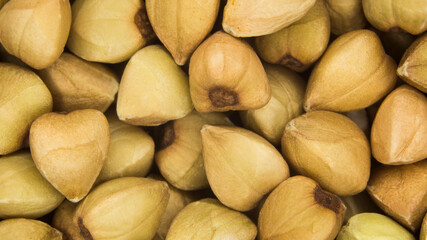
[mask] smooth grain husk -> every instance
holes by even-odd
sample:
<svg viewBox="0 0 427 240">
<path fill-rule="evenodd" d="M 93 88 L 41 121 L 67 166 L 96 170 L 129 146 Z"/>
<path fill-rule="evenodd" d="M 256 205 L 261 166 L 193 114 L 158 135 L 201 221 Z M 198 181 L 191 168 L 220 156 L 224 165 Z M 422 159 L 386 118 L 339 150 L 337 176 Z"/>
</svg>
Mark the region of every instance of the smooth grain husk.
<svg viewBox="0 0 427 240">
<path fill-rule="evenodd" d="M 223 204 L 233 209 L 240 211 L 247 211 L 255 208 L 262 197 L 270 192 L 281 182 L 289 177 L 289 172 L 288 165 L 278 151 L 266 140 L 260 136 L 248 130 L 242 128 L 236 127 L 205 125 L 201 131 L 202 137 L 203 155 L 205 168 L 208 181 L 214 193 Z"/>
<path fill-rule="evenodd" d="M 69 112 L 80 109 L 96 109 L 104 113 L 112 103 L 118 90 L 119 83 L 119 78 L 110 70 L 101 64 L 89 62 L 79 58 L 72 54 L 68 53 L 64 53 L 50 66 L 38 72 L 52 94 L 54 106 L 54 111 L 65 112 Z"/>
<path fill-rule="evenodd" d="M 287 125 L 282 140 L 282 152 L 290 165 L 294 169 L 300 174 L 310 177 L 320 184 L 323 188 L 333 193 L 341 196 L 354 195 L 364 190 L 368 181 L 370 172 L 370 150 L 369 143 L 365 135 L 359 127 L 352 121 L 348 118 L 340 114 L 326 111 L 313 111 L 300 116 L 292 120 Z"/>
<path fill-rule="evenodd" d="M 78 206 L 73 218 L 73 222 L 78 225 L 82 236 L 85 240 L 94 239 L 105 239 L 128 240 L 134 239 L 145 240 L 150 240 L 154 237 L 162 216 L 165 210 L 169 197 L 168 188 L 165 182 L 145 178 L 131 177 L 125 177 L 108 181 L 95 188 Z"/>
<path fill-rule="evenodd" d="M 294 118 L 304 113 L 303 106 L 303 100 L 305 92 L 306 83 L 300 76 L 292 71 L 280 66 L 270 65 L 264 65 L 269 81 L 271 92 L 271 99 L 264 107 L 257 109 L 240 112 L 240 116 L 245 128 L 248 128 L 261 135 L 274 145 L 280 145 L 280 141 L 287 123 Z"/>
<path fill-rule="evenodd" d="M 71 22 L 71 8 L 68 0 L 48 0 L 38 1 L 16 0 L 12 0 L 0 10 L 0 40 L 5 49 L 11 54 L 17 57 L 33 68 L 38 69 L 42 69 L 51 65 L 60 56 L 64 49 L 69 34 Z"/>
<path fill-rule="evenodd" d="M 273 33 L 299 20 L 312 8 L 316 1 L 314 0 L 250 0 L 228 0 L 224 10 L 224 14 L 222 24 L 224 31 L 236 37 L 249 37 L 265 35 Z"/>
<path fill-rule="evenodd" d="M 178 65 L 184 65 L 194 51 L 212 29 L 218 14 L 220 0 L 171 0 L 167 1 L 157 0 L 146 0 L 147 14 L 154 31 L 158 37 L 171 54 Z"/>
<path fill-rule="evenodd" d="M 16 65 L 5 63 L 0 63 L 0 151 L 0 155 L 8 154 L 18 150 L 23 147 L 25 139 L 28 135 L 31 124 L 36 118 L 52 110 L 52 97 L 48 89 L 41 79 L 33 72 L 25 68 Z"/>
<path fill-rule="evenodd" d="M 225 114 L 219 113 L 200 113 L 193 111 L 185 117 L 169 122 L 159 128 L 156 138 L 156 143 L 157 150 L 155 154 L 155 161 L 163 177 L 171 184 L 177 188 L 184 190 L 196 190 L 210 187 L 206 176 L 202 152 L 201 134 L 200 131 L 205 124 L 220 125 L 233 125 L 231 121 L 227 118 Z"/>
<path fill-rule="evenodd" d="M 415 240 L 414 236 L 403 227 L 388 217 L 380 214 L 374 213 L 363 213 L 355 215 L 351 218 L 345 226 L 343 226 L 336 240 L 367 240 L 376 239 L 399 240 Z"/>
<path fill-rule="evenodd" d="M 116 178 L 123 177 L 142 177 L 146 176 L 152 167 L 155 149 L 155 145 L 153 139 L 140 127 L 130 125 L 120 121 L 113 108 L 106 113 L 110 128 L 110 145 L 107 157 L 104 163 L 96 182 L 99 183 Z"/>
<path fill-rule="evenodd" d="M 79 225 L 74 224 L 72 220 L 74 215 L 75 210 L 77 206 L 77 204 L 65 200 L 58 207 L 55 211 L 52 220 L 52 226 L 62 232 L 65 240 L 85 240 L 80 234 L 80 230 L 78 226 Z"/>
<path fill-rule="evenodd" d="M 340 0 L 325 0 L 327 5 L 331 21 L 331 32 L 336 35 L 340 35 L 348 32 L 364 28 L 366 24 L 366 20 L 364 16 L 362 5 L 362 0 L 348 0 L 344 1 Z"/>
<path fill-rule="evenodd" d="M 267 76 L 261 62 L 255 52 L 248 43 L 240 39 L 235 38 L 221 31 L 214 34 L 204 41 L 196 50 L 193 54 L 190 60 L 189 70 L 191 99 L 197 111 L 202 112 L 208 112 L 219 111 L 256 109 L 262 107 L 267 104 L 270 99 L 270 89 Z"/>
<path fill-rule="evenodd" d="M 409 0 L 385 0 L 381 1 L 375 0 L 362 0 L 364 13 L 368 21 L 377 29 L 381 31 L 405 31 L 411 34 L 416 35 L 423 33 L 427 28 L 427 1 Z"/>
<path fill-rule="evenodd" d="M 184 71 L 177 65 L 164 47 L 157 45 L 152 45 L 142 49 L 133 55 L 127 64 L 122 77 L 118 93 L 117 108 L 117 113 L 120 120 L 133 125 L 156 126 L 171 120 L 179 119 L 191 112 L 193 108 L 190 95 L 189 88 L 188 77 Z"/>
<path fill-rule="evenodd" d="M 167 235 L 166 240 L 180 240 L 184 239 L 211 240 L 221 240 L 225 239 L 242 240 L 254 240 L 257 234 L 257 229 L 255 224 L 247 217 L 241 213 L 224 207 L 218 200 L 209 198 L 194 202 L 186 206 L 175 218 Z"/>
<path fill-rule="evenodd" d="M 422 225 L 420 232 L 420 240 L 427 240 L 427 212 L 423 220 Z"/>
<path fill-rule="evenodd" d="M 420 90 L 425 93 L 427 93 L 427 64 L 426 60 L 427 50 L 427 32 L 414 41 L 405 52 L 403 56 L 400 61 L 397 71 L 398 76 L 404 80 L 404 81 Z"/>
<path fill-rule="evenodd" d="M 322 190 L 316 182 L 309 178 L 302 176 L 294 176 L 281 183 L 267 198 L 261 209 L 258 222 L 260 240 L 333 240 L 338 233 L 343 221 L 346 210 L 345 206 L 337 196 L 328 192 Z"/>
<path fill-rule="evenodd" d="M 30 153 L 25 151 L 21 151 L 12 154 L 0 157 L 0 218 L 14 218 L 18 217 L 33 218 L 38 218 L 43 216 L 55 209 L 65 198 L 40 174 L 32 160 Z"/>
<path fill-rule="evenodd" d="M 110 135 L 108 121 L 102 112 L 92 109 L 87 109 L 83 110 L 77 110 L 67 114 L 55 113 L 47 113 L 38 118 L 32 125 L 30 131 L 30 147 L 32 156 L 37 167 L 42 175 L 60 192 L 69 200 L 73 202 L 77 202 L 87 195 L 99 174 L 107 155 L 110 142 Z"/>
<path fill-rule="evenodd" d="M 367 190 L 376 204 L 386 213 L 400 223 L 409 229 L 414 231 L 420 227 L 423 218 L 427 210 L 427 160 L 412 164 L 397 166 L 390 166 L 382 165 L 373 171 L 367 187 Z"/>
<path fill-rule="evenodd" d="M 304 107 L 305 111 L 326 110 L 340 112 L 345 112 L 352 111 L 368 107 L 383 97 L 392 90 L 396 82 L 396 65 L 394 61 L 390 56 L 386 55 L 378 37 L 375 33 L 369 30 L 357 30 L 342 35 L 330 44 L 328 48 L 319 62 L 314 68 L 310 76 L 304 102 Z"/>
<path fill-rule="evenodd" d="M 395 165 L 408 164 L 423 160 L 427 157 L 427 98 L 419 91 L 408 85 L 402 85 L 389 94 L 382 103 L 376 115 L 372 125 L 371 136 L 371 147 L 374 158 L 378 161 L 384 164 Z"/>
<path fill-rule="evenodd" d="M 175 216 L 186 206 L 197 199 L 196 194 L 193 192 L 180 190 L 174 187 L 168 183 L 169 195 L 169 199 L 165 211 L 162 216 L 160 222 L 159 226 L 156 233 L 156 236 L 161 239 L 166 239 L 166 236 L 169 229 Z M 148 177 L 157 180 L 164 181 L 164 179 L 159 175 L 150 174 Z"/>
<path fill-rule="evenodd" d="M 110 63 L 117 63 L 127 60 L 136 52 L 156 37 L 151 27 L 146 13 L 144 1 L 140 0 L 123 0 L 119 1 L 113 0 L 76 0 L 72 6 L 73 16 L 72 24 L 68 41 L 67 46 L 74 54 L 86 60 L 91 61 Z"/>
<path fill-rule="evenodd" d="M 22 240 L 26 239 L 45 240 L 63 240 L 63 234 L 56 229 L 43 222 L 36 220 L 21 218 L 12 219 L 4 220 L 0 222 L 0 235 L 2 240 Z"/>
<path fill-rule="evenodd" d="M 262 59 L 270 63 L 283 65 L 295 71 L 300 72 L 304 71 L 312 65 L 323 53 L 327 47 L 330 34 L 330 21 L 328 12 L 325 4 L 323 0 L 317 0 L 315 4 L 303 18 L 287 27 L 286 27 L 275 33 L 259 37 L 255 40 L 257 51 Z"/>
</svg>

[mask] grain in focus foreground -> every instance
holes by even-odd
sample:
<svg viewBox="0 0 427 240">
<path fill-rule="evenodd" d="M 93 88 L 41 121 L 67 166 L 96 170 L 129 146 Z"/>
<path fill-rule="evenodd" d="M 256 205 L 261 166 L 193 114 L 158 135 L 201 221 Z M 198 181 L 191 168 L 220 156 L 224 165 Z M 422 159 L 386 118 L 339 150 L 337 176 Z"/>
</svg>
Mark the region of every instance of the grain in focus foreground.
<svg viewBox="0 0 427 240">
<path fill-rule="evenodd" d="M 0 239 L 69 240 L 295 240 L 427 240 L 427 43 L 427 1 L 418 0 L 81 0 L 0 0 Z"/>
</svg>

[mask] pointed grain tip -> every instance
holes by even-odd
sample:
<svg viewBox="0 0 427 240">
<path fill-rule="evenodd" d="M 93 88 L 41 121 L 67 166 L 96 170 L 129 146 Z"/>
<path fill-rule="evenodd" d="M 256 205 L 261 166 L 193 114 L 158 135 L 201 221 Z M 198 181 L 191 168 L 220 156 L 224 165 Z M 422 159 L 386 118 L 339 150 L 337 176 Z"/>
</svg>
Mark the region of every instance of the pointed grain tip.
<svg viewBox="0 0 427 240">
<path fill-rule="evenodd" d="M 285 128 L 286 130 L 290 130 L 291 131 L 296 130 L 295 123 L 295 122 L 296 121 L 293 120 L 289 121 Z"/>
<path fill-rule="evenodd" d="M 397 74 L 400 76 L 406 76 L 407 78 L 408 74 L 407 70 L 408 64 L 408 62 L 405 62 L 397 68 Z"/>
<path fill-rule="evenodd" d="M 208 124 L 204 124 L 201 130 L 201 132 L 202 134 L 208 131 L 209 131 L 210 128 L 215 126 Z"/>
<path fill-rule="evenodd" d="M 233 36 L 238 37 L 239 37 L 237 33 L 236 33 L 232 27 L 223 22 L 223 24 L 222 25 L 225 32 L 228 33 Z"/>
<path fill-rule="evenodd" d="M 82 198 L 80 197 L 76 197 L 71 199 L 69 198 L 67 198 L 68 200 L 74 203 L 78 203 Z"/>
</svg>

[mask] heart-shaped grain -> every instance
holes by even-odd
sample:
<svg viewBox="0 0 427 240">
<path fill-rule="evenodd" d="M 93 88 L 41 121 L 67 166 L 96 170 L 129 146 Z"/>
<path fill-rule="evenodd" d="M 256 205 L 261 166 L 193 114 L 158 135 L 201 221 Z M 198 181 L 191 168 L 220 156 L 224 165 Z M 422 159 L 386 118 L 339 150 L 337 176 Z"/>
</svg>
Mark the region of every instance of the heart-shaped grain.
<svg viewBox="0 0 427 240">
<path fill-rule="evenodd" d="M 103 113 L 97 110 L 89 109 L 84 110 L 77 110 L 67 114 L 55 113 L 47 113 L 38 118 L 32 125 L 30 131 L 30 143 L 31 153 L 37 167 L 43 176 L 60 192 L 69 200 L 76 203 L 87 195 L 100 172 L 107 155 L 110 141 L 110 135 L 108 122 Z"/>
</svg>

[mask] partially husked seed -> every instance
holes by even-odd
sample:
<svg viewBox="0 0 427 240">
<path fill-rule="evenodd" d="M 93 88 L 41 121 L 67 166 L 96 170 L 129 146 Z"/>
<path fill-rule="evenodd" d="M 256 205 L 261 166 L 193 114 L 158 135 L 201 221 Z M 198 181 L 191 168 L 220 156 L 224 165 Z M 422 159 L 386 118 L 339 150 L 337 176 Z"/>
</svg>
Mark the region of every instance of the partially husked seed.
<svg viewBox="0 0 427 240">
<path fill-rule="evenodd" d="M 315 4 L 307 13 L 304 17 L 299 20 L 275 33 L 255 38 L 256 47 L 259 54 L 262 59 L 270 63 L 279 64 L 298 72 L 302 72 L 306 70 L 323 54 L 328 44 L 330 32 L 330 21 L 327 9 L 323 0 L 317 0 Z"/>
<path fill-rule="evenodd" d="M 69 112 L 80 109 L 96 109 L 104 113 L 112 103 L 118 90 L 119 80 L 117 76 L 110 70 L 106 67 L 98 63 L 89 62 L 79 58 L 72 54 L 67 53 L 63 53 L 52 65 L 38 72 L 52 94 L 54 104 L 53 111 L 64 112 Z"/>
<path fill-rule="evenodd" d="M 382 31 L 405 31 L 414 35 L 420 34 L 427 30 L 427 1 L 409 0 L 404 1 L 400 0 L 388 0 L 384 1 L 370 0 L 362 0 L 364 13 L 368 21 L 376 28 Z"/>
<path fill-rule="evenodd" d="M 145 178 L 135 177 L 124 177 L 105 182 L 94 189 L 76 208 L 73 218 L 73 223 L 79 227 L 81 236 L 85 239 L 107 239 L 113 236 L 119 239 L 130 239 L 151 240 L 154 236 L 159 225 L 161 217 L 165 210 L 168 202 L 169 196 L 168 188 L 165 182 Z"/>
<path fill-rule="evenodd" d="M 362 5 L 362 0 L 348 0 L 344 1 L 340 0 L 325 0 L 327 8 L 328 9 L 331 21 L 331 32 L 336 35 L 340 35 L 348 32 L 364 28 L 366 24 L 366 20 L 364 16 Z"/>
<path fill-rule="evenodd" d="M 112 110 L 106 113 L 106 115 L 110 128 L 110 144 L 107 157 L 103 165 L 95 184 L 98 184 L 115 178 L 124 177 L 143 177 L 147 175 L 152 168 L 155 148 L 153 139 L 142 129 L 136 126 L 130 125 L 119 120 L 113 108 Z"/>
<path fill-rule="evenodd" d="M 78 226 L 79 225 L 74 224 L 72 220 L 74 215 L 77 204 L 71 202 L 67 200 L 66 200 L 62 202 L 62 203 L 55 211 L 52 220 L 52 226 L 54 227 L 63 233 L 64 237 L 64 239 L 75 240 L 86 240 L 80 234 L 80 230 Z"/>
<path fill-rule="evenodd" d="M 137 51 L 155 38 L 155 36 L 148 19 L 145 7 L 144 1 L 140 0 L 124 0 L 120 1 L 110 0 L 76 0 L 72 6 L 73 18 L 69 37 L 67 45 L 71 52 L 84 59 L 90 61 L 109 63 L 118 63 L 129 59 Z"/>
<path fill-rule="evenodd" d="M 275 32 L 301 19 L 315 3 L 315 0 L 229 0 L 224 9 L 224 16 L 222 22 L 223 29 L 228 33 L 236 37 L 249 37 L 265 35 Z"/>
<path fill-rule="evenodd" d="M 226 206 L 239 211 L 247 211 L 253 209 L 263 197 L 271 191 L 280 183 L 289 177 L 289 172 L 288 165 L 280 154 L 273 146 L 260 136 L 248 130 L 237 127 L 205 125 L 201 131 L 202 136 L 203 156 L 207 178 L 212 189 L 219 200 Z"/>
<path fill-rule="evenodd" d="M 302 115 L 292 120 L 287 125 L 282 140 L 282 152 L 292 168 L 300 174 L 307 176 L 318 182 L 326 190 L 338 195 L 343 196 L 354 195 L 364 190 L 369 179 L 370 173 L 370 149 L 368 140 L 362 130 L 353 122 L 348 118 L 340 114 L 326 111 L 314 111 Z"/>
<path fill-rule="evenodd" d="M 409 84 L 423 92 L 427 94 L 427 65 L 425 56 L 427 53 L 427 34 L 424 34 L 411 44 L 407 49 L 400 62 L 397 71 L 398 76 L 400 77 Z"/>
<path fill-rule="evenodd" d="M 264 65 L 269 81 L 271 92 L 271 99 L 265 106 L 258 109 L 249 110 L 240 112 L 240 117 L 245 127 L 261 135 L 268 140 L 274 145 L 280 145 L 280 141 L 287 123 L 294 118 L 304 113 L 303 106 L 303 101 L 306 84 L 303 79 L 297 74 L 283 67 L 272 65 Z"/>
<path fill-rule="evenodd" d="M 371 136 L 371 142 L 372 154 L 375 159 L 383 164 L 395 165 L 408 164 L 421 161 L 427 158 L 427 97 L 417 90 L 407 85 L 404 85 L 397 88 L 386 97 L 379 108 L 372 125 Z"/>
<path fill-rule="evenodd" d="M 110 143 L 110 134 L 107 120 L 103 113 L 97 110 L 89 109 L 77 110 L 67 114 L 57 113 L 47 113 L 38 118 L 32 125 L 30 131 L 30 146 L 32 156 L 37 167 L 43 176 L 60 192 L 69 200 L 73 202 L 77 202 L 84 198 L 89 192 L 100 172 L 107 156 Z"/>
<path fill-rule="evenodd" d="M 28 135 L 31 124 L 36 118 L 48 112 L 52 111 L 52 97 L 48 89 L 41 79 L 33 72 L 26 68 L 12 64 L 6 63 L 0 63 L 0 151 L 0 155 L 8 154 L 18 150 L 23 147 L 25 139 Z"/>
<path fill-rule="evenodd" d="M 178 213 L 186 206 L 197 199 L 197 194 L 193 192 L 180 190 L 174 187 L 168 183 L 169 195 L 169 199 L 165 211 L 162 216 L 160 222 L 159 226 L 155 235 L 161 239 L 165 239 L 168 231 L 171 225 L 173 220 Z M 161 176 L 153 174 L 147 177 L 157 180 L 164 181 L 164 180 Z"/>
<path fill-rule="evenodd" d="M 427 196 L 427 162 L 426 160 L 412 164 L 396 166 L 389 166 L 383 165 L 373 170 L 372 175 L 367 186 L 367 190 L 376 204 L 386 213 L 404 226 L 413 231 L 413 232 L 420 227 L 424 215 L 427 211 L 427 206 L 426 202 Z"/>
<path fill-rule="evenodd" d="M 155 133 L 156 147 L 155 161 L 163 177 L 171 184 L 177 188 L 183 190 L 198 190 L 208 188 L 209 184 L 206 176 L 203 156 L 202 153 L 202 137 L 200 131 L 205 124 L 218 125 L 232 125 L 232 122 L 222 113 L 200 113 L 194 111 L 184 117 L 167 123 L 158 128 Z"/>
<path fill-rule="evenodd" d="M 169 51 L 178 65 L 184 65 L 194 51 L 212 29 L 219 11 L 220 0 L 170 0 L 166 1 L 160 0 L 146 0 L 147 14 L 157 36 Z"/>
<path fill-rule="evenodd" d="M 227 239 L 227 238 L 239 240 L 254 240 L 257 234 L 257 229 L 254 223 L 242 213 L 232 210 L 222 205 L 218 200 L 207 198 L 192 203 L 186 206 L 175 218 L 167 235 L 166 240 L 181 240 L 193 235 L 194 239 L 205 240 Z"/>
<path fill-rule="evenodd" d="M 63 234 L 56 229 L 41 221 L 31 219 L 19 218 L 11 219 L 4 220 L 0 222 L 0 235 L 3 240 L 31 239 L 39 239 L 60 240 L 64 239 Z"/>
<path fill-rule="evenodd" d="M 162 125 L 168 121 L 184 117 L 193 110 L 190 96 L 188 78 L 185 72 L 180 68 L 176 64 L 164 47 L 157 45 L 152 45 L 142 49 L 133 55 L 127 64 L 123 74 L 118 93 L 117 108 L 117 114 L 120 120 L 133 125 L 152 126 Z"/>
<path fill-rule="evenodd" d="M 216 32 L 200 45 L 193 54 L 190 60 L 189 73 L 191 98 L 196 110 L 200 112 L 211 112 L 215 111 L 224 112 L 230 110 L 240 110 L 257 109 L 267 104 L 271 96 L 270 89 L 267 76 L 261 62 L 253 49 L 244 41 L 233 37 L 223 32 Z"/>
<path fill-rule="evenodd" d="M 71 22 L 71 8 L 68 0 L 48 0 L 38 1 L 16 0 L 11 0 L 0 10 L 0 41 L 4 48 L 11 54 L 15 56 L 33 68 L 38 69 L 42 69 L 51 65 L 60 56 L 63 51 L 69 35 Z"/>
<path fill-rule="evenodd" d="M 337 240 L 351 240 L 355 239 L 360 240 L 382 239 L 399 240 L 415 240 L 414 236 L 410 233 L 407 230 L 391 219 L 383 215 L 375 213 L 362 213 L 352 217 L 348 222 L 342 229 L 338 235 Z"/>
<path fill-rule="evenodd" d="M 260 240 L 278 239 L 321 240 L 329 240 L 334 239 L 340 229 L 347 209 L 338 196 L 323 190 L 316 182 L 309 178 L 302 176 L 294 176 L 281 183 L 267 198 L 261 209 L 258 222 Z"/>
<path fill-rule="evenodd" d="M 383 97 L 394 88 L 396 81 L 396 64 L 392 58 L 385 53 L 379 38 L 374 32 L 367 30 L 357 30 L 342 35 L 329 45 L 325 53 L 320 60 L 311 73 L 308 84 L 304 102 L 304 109 L 307 111 L 326 110 L 340 112 L 346 112 L 365 108 L 371 105 Z M 360 49 L 364 49 L 363 53 Z"/>
<path fill-rule="evenodd" d="M 38 171 L 29 152 L 25 151 L 21 151 L 0 157 L 0 218 L 4 219 L 21 217 L 34 218 L 42 217 L 57 207 L 64 200 L 64 196 L 55 189 Z"/>
</svg>

